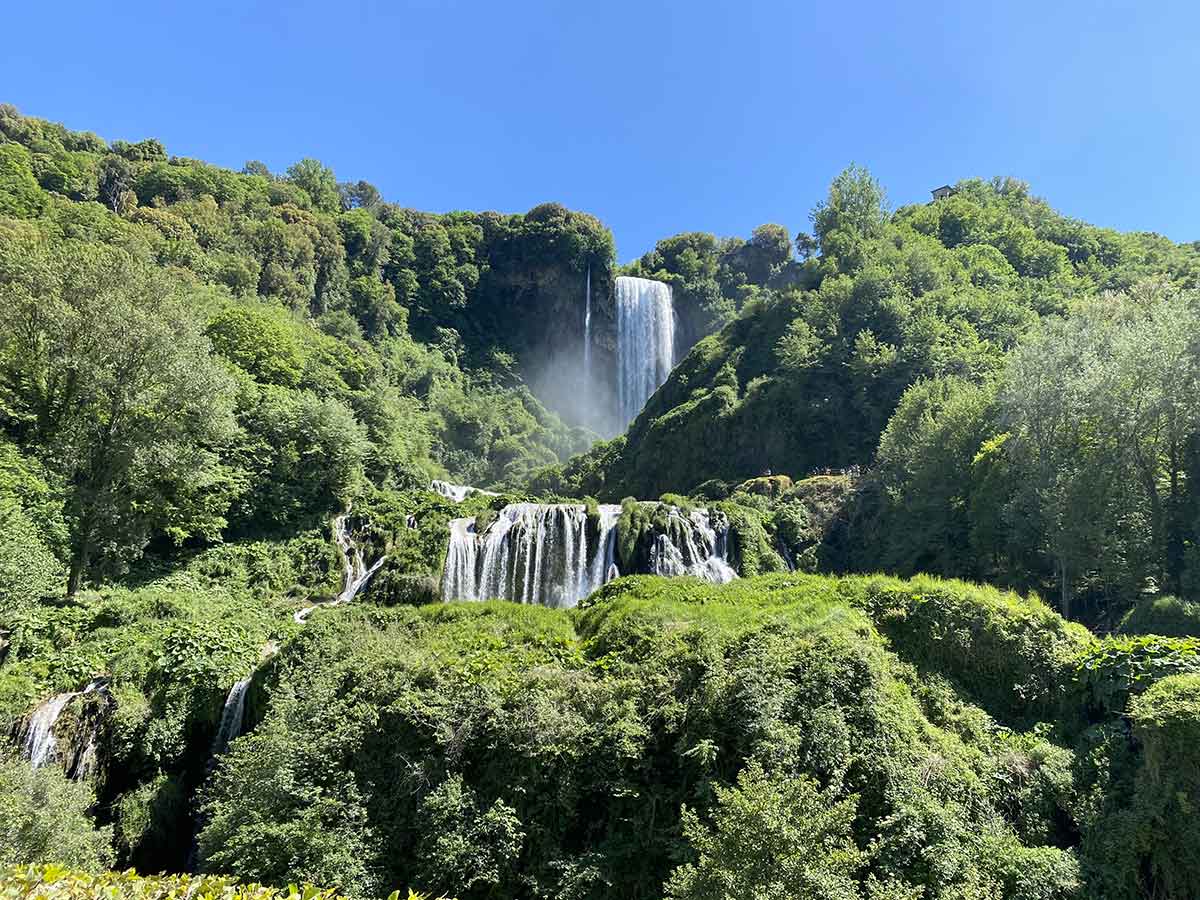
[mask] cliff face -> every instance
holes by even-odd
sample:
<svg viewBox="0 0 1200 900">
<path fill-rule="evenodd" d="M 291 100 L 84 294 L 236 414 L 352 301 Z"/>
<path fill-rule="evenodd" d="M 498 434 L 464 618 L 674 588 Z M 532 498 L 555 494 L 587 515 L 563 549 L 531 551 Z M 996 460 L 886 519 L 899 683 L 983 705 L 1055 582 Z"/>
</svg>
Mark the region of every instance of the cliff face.
<svg viewBox="0 0 1200 900">
<path fill-rule="evenodd" d="M 392 277 L 409 310 L 409 324 L 416 337 L 452 349 L 465 367 L 487 371 L 499 382 L 519 380 L 528 385 L 538 399 L 570 423 L 605 433 L 615 432 L 608 378 L 602 376 L 615 365 L 616 331 L 613 295 L 615 252 L 611 233 L 597 218 L 548 202 L 522 215 L 501 215 L 494 213 L 398 214 L 389 222 L 414 249 Z"/>
<path fill-rule="evenodd" d="M 508 347 L 516 358 L 520 373 L 537 398 L 572 424 L 581 425 L 602 434 L 614 432 L 615 399 L 611 374 L 616 367 L 616 321 L 613 294 L 613 271 L 610 261 L 567 257 L 522 265 L 518 260 L 504 260 L 484 273 L 479 290 L 495 322 L 496 334 L 505 335 Z"/>
</svg>

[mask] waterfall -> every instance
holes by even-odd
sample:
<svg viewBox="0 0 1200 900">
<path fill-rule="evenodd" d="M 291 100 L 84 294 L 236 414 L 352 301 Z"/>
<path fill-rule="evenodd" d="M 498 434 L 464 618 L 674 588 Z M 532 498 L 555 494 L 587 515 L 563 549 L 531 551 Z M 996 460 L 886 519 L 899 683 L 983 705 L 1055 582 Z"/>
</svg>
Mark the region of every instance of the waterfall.
<svg viewBox="0 0 1200 900">
<path fill-rule="evenodd" d="M 53 732 L 53 727 L 66 705 L 77 696 L 77 692 L 68 692 L 57 695 L 39 706 L 31 716 L 28 724 L 22 751 L 34 768 L 42 767 L 54 757 L 57 742 Z"/>
<path fill-rule="evenodd" d="M 502 599 L 561 608 L 574 606 L 604 584 L 620 575 L 615 560 L 621 507 L 601 504 L 598 523 L 590 527 L 584 505 L 519 503 L 506 506 L 491 525 L 480 534 L 473 518 L 457 518 L 450 523 L 450 537 L 442 579 L 442 600 L 475 600 Z M 729 523 L 724 515 L 696 509 L 686 514 L 674 506 L 668 508 L 666 531 L 658 529 L 647 536 L 648 549 L 638 557 L 645 573 L 669 576 L 690 575 L 721 584 L 738 577 L 728 560 Z"/>
<path fill-rule="evenodd" d="M 210 756 L 214 757 L 225 752 L 232 741 L 241 735 L 243 726 L 246 695 L 251 683 L 251 676 L 234 683 L 227 696 L 218 729 L 213 741 Z"/>
<path fill-rule="evenodd" d="M 572 607 L 615 575 L 616 525 L 620 515 L 619 505 L 600 505 L 598 522 L 590 528 L 585 505 L 517 503 L 504 506 L 495 522 L 482 534 L 477 533 L 474 518 L 453 519 L 442 584 L 442 595 L 445 600 L 502 599 L 561 608 Z"/>
<path fill-rule="evenodd" d="M 585 306 L 583 352 L 583 368 L 585 384 L 590 385 L 591 371 L 591 341 L 590 337 L 591 321 L 590 264 L 588 264 L 585 285 Z"/>
<path fill-rule="evenodd" d="M 726 583 L 738 577 L 727 559 L 728 527 L 723 516 L 715 523 L 707 510 L 692 510 L 687 517 L 676 507 L 672 507 L 668 514 L 668 532 L 655 535 L 650 551 L 650 569 L 652 574 L 667 576 L 692 575 L 716 583 Z"/>
<path fill-rule="evenodd" d="M 59 759 L 58 742 L 54 732 L 54 727 L 62 713 L 75 698 L 104 690 L 104 682 L 94 679 L 82 691 L 61 693 L 42 703 L 31 715 L 25 730 L 21 753 L 35 769 Z M 95 750 L 95 735 L 94 728 L 84 748 L 74 756 L 74 761 L 63 760 L 69 776 L 80 777 L 89 773 L 94 766 Z"/>
<path fill-rule="evenodd" d="M 489 496 L 498 496 L 494 492 L 467 485 L 460 485 L 436 479 L 430 483 L 430 490 L 456 502 L 462 502 L 468 495 L 477 493 Z"/>
<path fill-rule="evenodd" d="M 626 425 L 635 418 L 649 398 L 666 379 L 674 365 L 674 315 L 671 289 L 667 284 L 647 279 L 623 276 L 616 278 L 618 375 L 617 380 L 618 410 L 621 422 Z"/>
<path fill-rule="evenodd" d="M 350 512 L 349 507 L 346 512 L 338 516 L 334 521 L 334 538 L 343 559 L 343 588 L 334 600 L 319 604 L 310 605 L 296 612 L 292 618 L 303 625 L 317 606 L 337 606 L 352 602 L 387 559 L 386 555 L 381 556 L 368 568 L 365 563 L 361 550 L 350 537 L 348 523 Z"/>
</svg>

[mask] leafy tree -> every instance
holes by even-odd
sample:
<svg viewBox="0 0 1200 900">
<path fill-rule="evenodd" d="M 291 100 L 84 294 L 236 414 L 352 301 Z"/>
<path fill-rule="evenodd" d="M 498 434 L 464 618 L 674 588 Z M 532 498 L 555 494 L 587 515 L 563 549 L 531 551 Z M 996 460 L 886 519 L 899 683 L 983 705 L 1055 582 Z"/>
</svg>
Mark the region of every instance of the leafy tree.
<svg viewBox="0 0 1200 900">
<path fill-rule="evenodd" d="M 316 209 L 328 213 L 335 213 L 341 210 L 341 199 L 334 173 L 314 158 L 304 158 L 287 169 L 287 179 L 305 191 Z"/>
<path fill-rule="evenodd" d="M 48 247 L 30 232 L 11 229 L 0 250 L 0 385 L 12 428 L 29 439 L 64 480 L 71 532 L 70 593 L 77 591 L 98 551 L 105 562 L 120 563 L 140 551 L 151 533 L 159 528 L 179 542 L 193 535 L 216 538 L 223 526 L 229 486 L 216 450 L 233 435 L 231 392 L 227 376 L 214 358 L 184 289 L 169 277 L 120 251 L 106 251 L 87 246 Z"/>
<path fill-rule="evenodd" d="M 98 170 L 98 189 L 101 200 L 113 211 L 120 211 L 125 195 L 133 188 L 133 172 L 127 161 L 118 155 L 110 154 L 103 157 Z"/>
<path fill-rule="evenodd" d="M 94 802 L 94 793 L 86 783 L 69 781 L 58 767 L 52 766 L 34 769 L 24 760 L 16 759 L 6 750 L 0 752 L 0 868 L 51 863 L 75 867 L 87 871 L 99 871 L 112 866 L 111 827 L 97 828 L 87 812 Z"/>
<path fill-rule="evenodd" d="M 739 773 L 735 787 L 717 787 L 712 825 L 705 825 L 692 811 L 684 814 L 683 831 L 698 859 L 677 869 L 666 886 L 666 895 L 674 900 L 706 900 L 754 897 L 766 900 L 856 900 L 861 896 L 856 879 L 865 857 L 855 844 L 852 833 L 856 804 L 854 798 L 840 800 L 823 792 L 809 777 L 768 776 L 756 761 Z"/>
<path fill-rule="evenodd" d="M 230 305 L 219 312 L 208 324 L 206 332 L 215 350 L 262 383 L 294 387 L 299 384 L 305 364 L 304 353 L 295 336 L 293 328 L 274 311 Z"/>
<path fill-rule="evenodd" d="M 424 799 L 421 806 L 421 815 L 426 825 L 424 837 L 417 853 L 419 865 L 414 879 L 423 886 L 468 891 L 485 890 L 511 881 L 514 876 L 524 833 L 514 810 L 499 799 L 485 810 L 481 809 L 472 789 L 464 783 L 461 776 L 451 776 Z"/>
<path fill-rule="evenodd" d="M 816 206 L 811 213 L 815 236 L 823 253 L 837 258 L 845 256 L 853 261 L 853 255 L 862 242 L 880 236 L 887 220 L 885 191 L 865 168 L 853 164 L 838 175 L 831 184 L 827 198 Z"/>
<path fill-rule="evenodd" d="M 382 205 L 383 201 L 381 194 L 374 185 L 364 180 L 360 180 L 356 182 L 341 183 L 338 187 L 344 209 L 365 209 L 369 211 L 375 211 Z"/>
<path fill-rule="evenodd" d="M 0 215 L 23 217 L 34 217 L 41 211 L 44 205 L 44 196 L 33 173 L 30 154 L 23 146 L 3 142 L 0 146 Z"/>
</svg>

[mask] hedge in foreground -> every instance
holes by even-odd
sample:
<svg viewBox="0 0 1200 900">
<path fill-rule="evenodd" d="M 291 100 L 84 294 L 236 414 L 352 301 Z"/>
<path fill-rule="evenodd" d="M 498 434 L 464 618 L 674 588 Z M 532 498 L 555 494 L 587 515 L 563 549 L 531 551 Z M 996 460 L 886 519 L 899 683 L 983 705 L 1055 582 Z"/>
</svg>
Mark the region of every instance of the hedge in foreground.
<svg viewBox="0 0 1200 900">
<path fill-rule="evenodd" d="M 173 900 L 180 897 L 189 900 L 348 900 L 332 890 L 322 890 L 311 885 L 290 885 L 286 888 L 273 888 L 255 884 L 242 884 L 226 877 L 177 875 L 161 876 L 141 876 L 132 871 L 91 874 L 49 865 L 44 867 L 16 867 L 0 875 L 0 900 L 93 900 Z M 428 900 L 427 896 L 409 891 L 405 900 Z M 397 891 L 389 895 L 388 900 L 400 900 L 401 894 Z"/>
</svg>

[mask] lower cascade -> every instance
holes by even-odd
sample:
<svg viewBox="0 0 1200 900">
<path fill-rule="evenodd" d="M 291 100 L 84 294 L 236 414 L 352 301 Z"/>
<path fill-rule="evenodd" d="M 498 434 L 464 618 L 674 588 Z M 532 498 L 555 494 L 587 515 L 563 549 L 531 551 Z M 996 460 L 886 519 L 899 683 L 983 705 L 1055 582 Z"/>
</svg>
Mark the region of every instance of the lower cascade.
<svg viewBox="0 0 1200 900">
<path fill-rule="evenodd" d="M 217 732 L 214 737 L 210 754 L 210 760 L 225 752 L 233 740 L 241 735 L 245 716 L 245 706 L 246 696 L 252 681 L 252 677 L 246 677 L 233 685 L 225 701 Z"/>
<path fill-rule="evenodd" d="M 674 314 L 671 287 L 663 282 L 621 275 L 616 281 L 617 329 L 617 390 L 619 419 L 623 424 L 632 422 L 650 397 L 666 379 L 674 364 Z"/>
<path fill-rule="evenodd" d="M 83 734 L 76 735 L 70 747 L 61 747 L 55 729 L 59 719 L 68 706 L 76 699 L 91 694 L 107 694 L 106 683 L 101 680 L 93 680 L 83 690 L 58 694 L 41 704 L 31 715 L 24 729 L 21 741 L 21 754 L 36 768 L 55 762 L 61 763 L 68 776 L 76 779 L 86 777 L 95 767 L 96 753 L 97 724 L 94 720 Z"/>
<path fill-rule="evenodd" d="M 467 600 L 504 599 L 561 608 L 572 607 L 607 580 L 615 564 L 615 538 L 620 506 L 602 504 L 595 527 L 590 529 L 585 505 L 519 503 L 506 505 L 483 534 L 477 533 L 475 518 L 454 519 L 450 524 L 451 535 L 442 584 L 442 598 Z"/>
<path fill-rule="evenodd" d="M 621 506 L 600 504 L 597 517 L 590 519 L 583 504 L 514 503 L 502 508 L 494 521 L 480 532 L 475 518 L 459 518 L 450 522 L 450 538 L 442 579 L 442 600 L 475 600 L 500 599 L 559 608 L 573 607 L 595 590 L 618 576 L 617 543 Z M 653 534 L 641 572 L 668 576 L 691 575 L 722 584 L 738 577 L 727 560 L 728 526 L 723 516 L 712 516 L 705 510 L 694 510 L 687 514 L 671 506 L 665 531 Z"/>
<path fill-rule="evenodd" d="M 334 536 L 343 561 L 343 589 L 334 600 L 325 603 L 308 606 L 295 613 L 293 617 L 296 622 L 303 624 L 317 605 L 336 606 L 351 602 L 366 585 L 387 559 L 386 555 L 380 556 L 371 566 L 367 567 L 360 548 L 351 538 L 348 525 L 350 513 L 349 509 L 334 520 Z"/>
<path fill-rule="evenodd" d="M 672 507 L 668 515 L 668 531 L 655 535 L 650 551 L 650 573 L 665 576 L 692 575 L 716 583 L 728 583 L 738 576 L 727 560 L 728 527 L 722 524 L 720 528 L 715 527 L 707 510 L 692 510 L 686 517 L 679 508 Z"/>
</svg>

